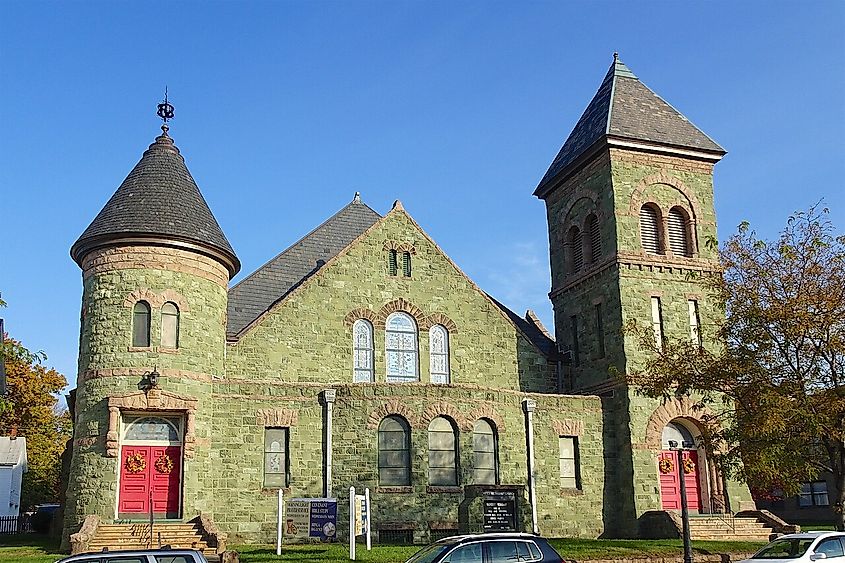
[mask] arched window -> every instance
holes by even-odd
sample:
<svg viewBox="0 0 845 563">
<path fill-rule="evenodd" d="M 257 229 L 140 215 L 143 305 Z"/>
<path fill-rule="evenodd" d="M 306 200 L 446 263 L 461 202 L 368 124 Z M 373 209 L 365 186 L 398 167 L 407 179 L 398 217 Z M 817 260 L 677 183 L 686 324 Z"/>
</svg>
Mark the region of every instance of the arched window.
<svg viewBox="0 0 845 563">
<path fill-rule="evenodd" d="M 410 486 L 410 429 L 406 421 L 401 417 L 393 415 L 385 418 L 381 421 L 378 431 L 378 450 L 379 486 Z"/>
<path fill-rule="evenodd" d="M 495 427 L 491 422 L 485 419 L 479 419 L 474 423 L 473 432 L 473 484 L 498 484 L 498 442 Z"/>
<path fill-rule="evenodd" d="M 408 314 L 401 312 L 391 313 L 386 322 L 386 375 L 387 382 L 406 382 L 419 380 L 418 365 L 418 354 L 417 327 L 413 318 Z"/>
<path fill-rule="evenodd" d="M 449 337 L 447 329 L 440 325 L 434 325 L 429 329 L 430 343 L 430 377 L 431 383 L 447 384 L 450 383 L 449 341 Z"/>
<path fill-rule="evenodd" d="M 158 442 L 179 443 L 180 439 L 178 431 L 171 421 L 157 417 L 141 417 L 127 422 L 124 439 L 128 441 Z"/>
<path fill-rule="evenodd" d="M 174 349 L 179 347 L 179 327 L 180 319 L 179 310 L 176 304 L 171 302 L 166 302 L 161 309 L 161 347 Z"/>
<path fill-rule="evenodd" d="M 388 252 L 388 271 L 390 276 L 396 276 L 398 273 L 398 267 L 397 250 L 391 248 Z"/>
<path fill-rule="evenodd" d="M 405 250 L 402 254 L 402 261 L 403 277 L 411 277 L 412 272 L 411 267 L 411 253 Z"/>
<path fill-rule="evenodd" d="M 687 257 L 691 256 L 691 247 L 688 226 L 688 217 L 685 211 L 679 207 L 674 207 L 669 211 L 668 220 L 668 229 L 669 245 L 674 255 Z"/>
<path fill-rule="evenodd" d="M 132 335 L 132 347 L 150 347 L 150 322 L 151 312 L 150 305 L 145 301 L 137 301 L 133 308 Z"/>
<path fill-rule="evenodd" d="M 587 218 L 585 228 L 588 238 L 588 248 L 589 250 L 587 258 L 589 263 L 595 263 L 602 254 L 601 241 L 601 236 L 600 227 L 596 215 L 592 214 Z"/>
<path fill-rule="evenodd" d="M 353 382 L 370 382 L 374 381 L 374 360 L 373 329 L 372 324 L 368 321 L 364 319 L 358 319 L 353 325 Z"/>
<path fill-rule="evenodd" d="M 671 448 L 670 441 L 677 443 L 674 448 L 681 447 L 684 449 L 695 449 L 695 443 L 691 432 L 684 426 L 677 422 L 670 422 L 664 427 L 661 440 L 663 449 L 667 450 Z"/>
<path fill-rule="evenodd" d="M 570 273 L 574 273 L 580 271 L 583 266 L 583 253 L 582 234 L 579 228 L 573 225 L 568 232 L 567 241 L 570 251 Z"/>
<path fill-rule="evenodd" d="M 647 204 L 642 206 L 640 213 L 640 227 L 642 243 L 644 249 L 647 253 L 656 254 L 662 254 L 660 239 L 660 225 L 661 221 L 658 209 L 653 205 Z"/>
<path fill-rule="evenodd" d="M 428 430 L 429 458 L 429 484 L 435 486 L 454 486 L 458 485 L 457 474 L 457 432 L 452 423 L 444 417 L 436 417 L 430 424 Z"/>
</svg>

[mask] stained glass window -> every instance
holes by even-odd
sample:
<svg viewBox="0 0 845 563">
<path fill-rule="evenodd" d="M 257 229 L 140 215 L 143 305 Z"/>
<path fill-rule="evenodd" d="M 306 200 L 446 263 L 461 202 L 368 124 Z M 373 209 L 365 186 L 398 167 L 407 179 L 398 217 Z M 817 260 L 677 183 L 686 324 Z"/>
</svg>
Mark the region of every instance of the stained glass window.
<svg viewBox="0 0 845 563">
<path fill-rule="evenodd" d="M 132 335 L 132 347 L 150 347 L 150 305 L 145 301 L 138 301 L 133 308 Z"/>
<path fill-rule="evenodd" d="M 358 319 L 353 326 L 353 382 L 370 382 L 374 381 L 374 365 L 373 328 L 369 321 L 362 319 Z"/>
<path fill-rule="evenodd" d="M 399 312 L 389 315 L 386 324 L 386 368 L 387 382 L 399 382 L 418 381 L 418 349 L 416 324 L 411 316 L 405 313 Z"/>
<path fill-rule="evenodd" d="M 165 348 L 178 348 L 179 344 L 179 309 L 173 302 L 167 302 L 162 306 L 161 313 L 161 346 Z"/>
<path fill-rule="evenodd" d="M 430 375 L 431 383 L 447 384 L 450 383 L 449 341 L 448 331 L 443 326 L 435 325 L 429 330 L 430 342 Z"/>
<path fill-rule="evenodd" d="M 144 417 L 133 420 L 128 423 L 125 435 L 125 440 L 142 441 L 173 442 L 180 442 L 179 435 L 173 423 L 162 418 L 154 417 Z"/>
<path fill-rule="evenodd" d="M 265 460 L 264 469 L 264 488 L 283 488 L 287 486 L 288 482 L 288 460 L 287 456 L 288 432 L 288 428 L 265 428 L 264 453 Z"/>
<path fill-rule="evenodd" d="M 429 484 L 436 486 L 452 486 L 457 485 L 457 469 L 456 432 L 450 421 L 443 417 L 436 417 L 431 423 L 428 430 L 429 452 Z"/>
<path fill-rule="evenodd" d="M 378 442 L 379 484 L 383 486 L 410 486 L 410 430 L 406 422 L 400 416 L 388 416 L 380 423 L 378 431 Z"/>
<path fill-rule="evenodd" d="M 491 423 L 484 419 L 480 419 L 475 422 L 473 430 L 473 480 L 475 484 L 498 484 L 497 459 L 497 439 L 495 429 Z"/>
</svg>

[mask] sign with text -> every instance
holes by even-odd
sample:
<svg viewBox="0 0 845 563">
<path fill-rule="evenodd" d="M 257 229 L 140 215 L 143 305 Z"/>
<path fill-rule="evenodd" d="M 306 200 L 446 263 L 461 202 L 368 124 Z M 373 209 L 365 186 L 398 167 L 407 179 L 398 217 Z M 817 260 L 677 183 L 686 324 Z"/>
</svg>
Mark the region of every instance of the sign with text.
<svg viewBox="0 0 845 563">
<path fill-rule="evenodd" d="M 516 505 L 516 494 L 512 491 L 483 491 L 483 528 L 484 532 L 516 531 L 517 514 Z"/>
<path fill-rule="evenodd" d="M 337 520 L 337 500 L 328 498 L 297 498 L 286 501 L 284 534 L 289 537 L 302 538 L 318 538 L 324 540 L 334 538 L 336 534 Z"/>
</svg>

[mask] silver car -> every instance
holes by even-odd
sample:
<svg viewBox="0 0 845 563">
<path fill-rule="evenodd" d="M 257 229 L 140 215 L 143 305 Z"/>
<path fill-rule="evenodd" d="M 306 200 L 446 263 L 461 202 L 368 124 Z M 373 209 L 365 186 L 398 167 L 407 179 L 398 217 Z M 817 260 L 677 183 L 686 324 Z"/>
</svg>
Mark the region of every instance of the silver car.
<svg viewBox="0 0 845 563">
<path fill-rule="evenodd" d="M 808 563 L 823 560 L 833 559 L 830 563 L 845 563 L 845 532 L 806 532 L 802 533 L 784 535 L 771 542 L 751 557 L 738 563 L 773 563 L 777 560 L 792 563 Z"/>
<path fill-rule="evenodd" d="M 114 551 L 108 551 L 76 555 L 62 559 L 56 563 L 209 563 L 200 551 L 185 549 L 151 549 L 149 550 Z"/>
</svg>

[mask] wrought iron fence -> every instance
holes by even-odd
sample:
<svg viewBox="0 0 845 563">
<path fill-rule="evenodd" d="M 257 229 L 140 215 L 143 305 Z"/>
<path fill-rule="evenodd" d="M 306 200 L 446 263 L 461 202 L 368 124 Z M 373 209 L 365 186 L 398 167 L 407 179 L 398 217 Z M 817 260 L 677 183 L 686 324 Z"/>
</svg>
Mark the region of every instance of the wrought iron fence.
<svg viewBox="0 0 845 563">
<path fill-rule="evenodd" d="M 30 515 L 22 514 L 18 516 L 0 516 L 0 535 L 4 535 L 25 533 L 29 533 L 33 532 Z"/>
</svg>

